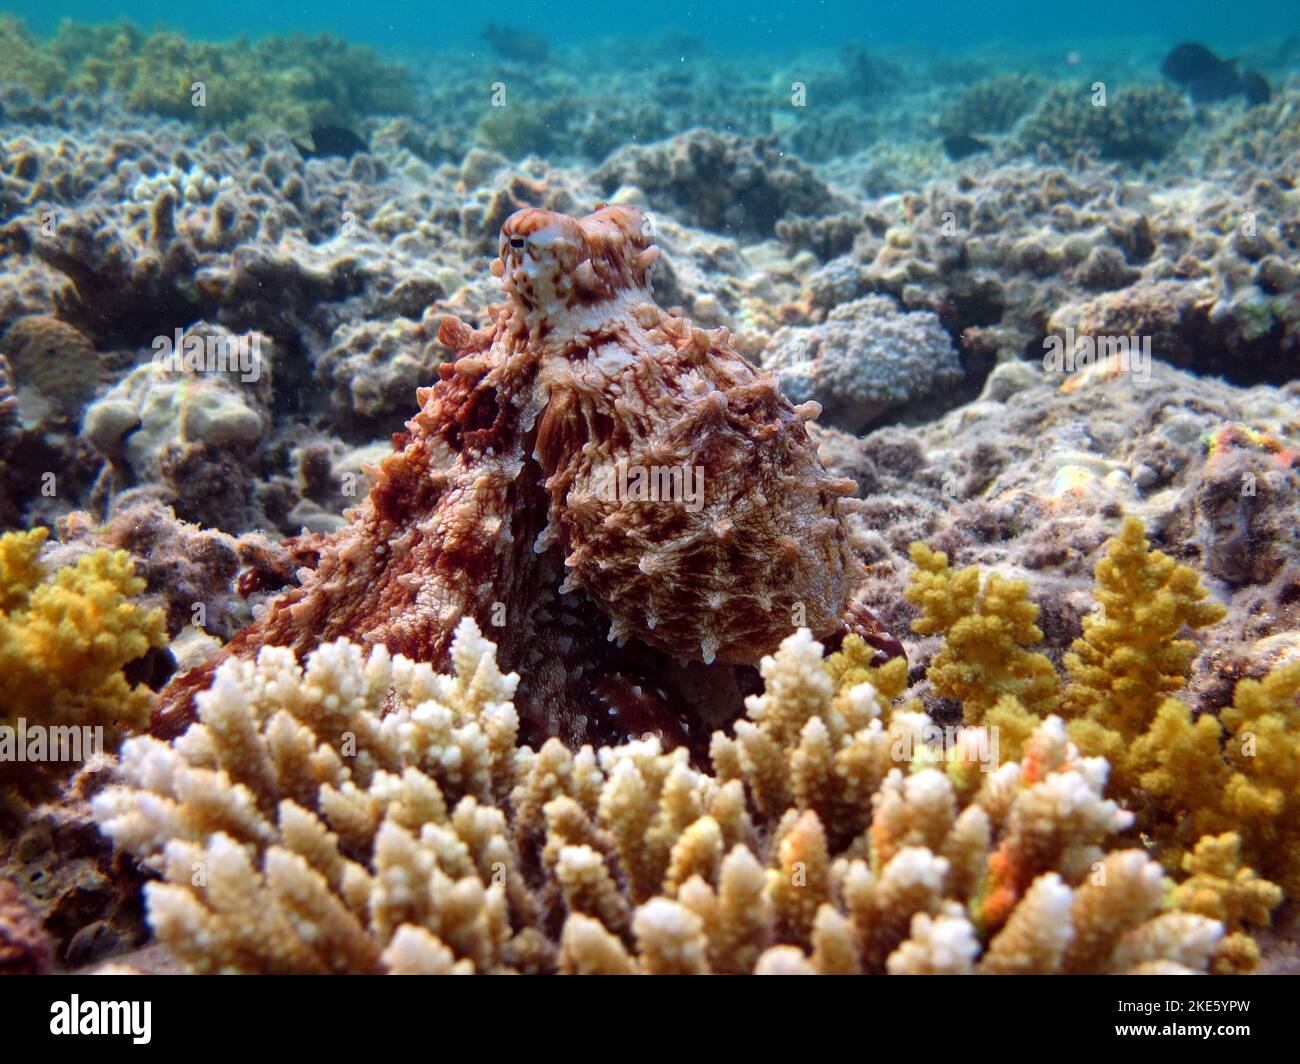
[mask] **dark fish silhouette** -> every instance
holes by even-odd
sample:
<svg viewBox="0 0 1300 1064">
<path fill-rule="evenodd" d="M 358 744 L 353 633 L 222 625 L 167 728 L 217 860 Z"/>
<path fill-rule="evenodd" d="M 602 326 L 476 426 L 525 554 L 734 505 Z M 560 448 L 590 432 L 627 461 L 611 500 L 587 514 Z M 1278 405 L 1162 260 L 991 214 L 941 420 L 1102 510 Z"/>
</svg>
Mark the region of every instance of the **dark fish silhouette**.
<svg viewBox="0 0 1300 1064">
<path fill-rule="evenodd" d="M 1248 71 L 1242 75 L 1242 88 L 1248 104 L 1252 106 L 1267 103 L 1271 100 L 1271 86 L 1264 76 L 1254 71 Z"/>
<path fill-rule="evenodd" d="M 978 153 L 990 151 L 992 146 L 987 142 L 970 134 L 955 134 L 947 136 L 943 139 L 943 147 L 945 152 L 951 160 L 957 161 Z"/>
<path fill-rule="evenodd" d="M 294 144 L 304 159 L 334 156 L 347 159 L 360 152 L 369 152 L 368 144 L 359 136 L 347 128 L 338 126 L 321 126 L 313 128 L 310 132 L 312 147 L 308 147 L 295 140 Z"/>
<path fill-rule="evenodd" d="M 1240 72 L 1236 60 L 1224 60 L 1202 44 L 1187 42 L 1178 45 L 1171 50 L 1162 62 L 1161 71 L 1165 77 L 1186 89 L 1195 103 L 1214 103 L 1240 94 L 1252 105 L 1268 102 L 1271 97 L 1271 88 L 1264 76 L 1254 71 Z"/>
<path fill-rule="evenodd" d="M 549 46 L 545 37 L 537 33 L 513 27 L 498 25 L 489 21 L 481 35 L 493 50 L 503 58 L 532 63 L 544 61 L 549 56 Z"/>
</svg>

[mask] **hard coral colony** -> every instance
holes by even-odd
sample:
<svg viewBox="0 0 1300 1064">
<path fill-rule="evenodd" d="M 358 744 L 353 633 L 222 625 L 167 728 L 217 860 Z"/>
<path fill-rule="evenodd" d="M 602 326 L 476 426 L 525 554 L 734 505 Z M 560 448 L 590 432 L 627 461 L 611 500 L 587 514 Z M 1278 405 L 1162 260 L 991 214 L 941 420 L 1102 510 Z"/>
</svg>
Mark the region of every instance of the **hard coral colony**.
<svg viewBox="0 0 1300 1064">
<path fill-rule="evenodd" d="M 0 238 L 0 972 L 322 974 L 1238 974 L 1300 970 L 1300 288 L 1299 46 L 1278 40 L 1224 60 L 1204 45 L 1112 47 L 1099 103 L 1093 55 L 1031 46 L 1015 70 L 993 49 L 927 56 L 850 44 L 764 67 L 675 32 L 605 49 L 494 23 L 411 90 L 412 70 L 329 34 L 208 43 L 163 30 L 65 25 L 46 43 L 0 20 Z M 468 81 L 493 86 L 491 107 L 466 104 Z"/>
</svg>

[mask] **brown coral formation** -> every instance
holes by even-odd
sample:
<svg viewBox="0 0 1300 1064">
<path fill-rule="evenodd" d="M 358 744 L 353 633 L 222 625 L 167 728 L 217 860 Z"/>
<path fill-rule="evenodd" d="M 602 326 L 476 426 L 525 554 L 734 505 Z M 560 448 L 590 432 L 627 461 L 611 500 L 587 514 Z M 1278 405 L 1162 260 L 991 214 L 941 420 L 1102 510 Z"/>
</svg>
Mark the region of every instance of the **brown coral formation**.
<svg viewBox="0 0 1300 1064">
<path fill-rule="evenodd" d="M 22 893 L 12 881 L 6 878 L 0 878 L 0 975 L 24 975 L 43 974 L 48 970 L 50 958 L 49 944 L 44 932 Z"/>
<path fill-rule="evenodd" d="M 7 878 L 18 885 L 47 943 L 50 962 L 76 968 L 143 943 L 148 937 L 140 893 L 142 876 L 128 855 L 115 851 L 91 816 L 87 798 L 116 776 L 109 758 L 96 757 L 72 777 L 59 797 L 26 808 L 20 825 L 11 835 L 0 831 L 0 883 Z"/>
<path fill-rule="evenodd" d="M 27 315 L 16 320 L 9 327 L 0 343 L 11 367 L 15 384 L 21 389 L 31 389 L 31 405 L 39 408 L 28 412 L 30 422 L 74 419 L 99 382 L 101 371 L 99 357 L 90 341 L 74 327 L 52 316 L 44 315 Z"/>
<path fill-rule="evenodd" d="M 861 567 L 848 547 L 841 498 L 853 492 L 852 481 L 826 475 L 803 423 L 817 416 L 816 404 L 792 408 L 773 383 L 735 352 L 725 329 L 707 333 L 654 306 L 647 275 L 657 256 L 645 217 L 633 207 L 614 206 L 580 220 L 538 209 L 525 209 L 506 220 L 494 269 L 507 295 L 480 331 L 448 316 L 439 333 L 458 358 L 440 369 L 440 384 L 418 393 L 422 408 L 397 440 L 398 450 L 371 472 L 372 492 L 339 534 L 301 542 L 320 559 L 303 583 L 274 602 L 264 618 L 235 637 L 228 651 L 246 657 L 264 645 L 288 646 L 301 654 L 340 635 L 435 664 L 445 663 L 452 632 L 464 616 L 499 634 L 502 661 L 523 676 L 518 701 L 530 735 L 560 735 L 569 743 L 652 731 L 701 751 L 707 722 L 690 721 L 690 707 L 704 703 L 734 716 L 753 665 L 794 628 L 806 625 L 820 636 L 839 636 L 848 622 L 888 653 L 899 649 L 859 605 L 848 607 Z M 182 727 L 189 694 L 209 679 L 205 670 L 172 684 L 155 725 L 165 734 Z"/>
</svg>

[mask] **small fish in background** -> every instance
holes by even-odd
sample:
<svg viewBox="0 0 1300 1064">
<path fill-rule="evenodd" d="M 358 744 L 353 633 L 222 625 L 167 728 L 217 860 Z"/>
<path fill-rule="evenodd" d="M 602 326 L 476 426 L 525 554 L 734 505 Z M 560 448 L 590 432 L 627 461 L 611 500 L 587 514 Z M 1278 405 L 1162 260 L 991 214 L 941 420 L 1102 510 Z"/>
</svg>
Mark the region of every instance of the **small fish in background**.
<svg viewBox="0 0 1300 1064">
<path fill-rule="evenodd" d="M 1164 76 L 1187 90 L 1195 103 L 1210 103 L 1222 101 L 1237 95 L 1243 96 L 1251 106 L 1268 102 L 1272 96 L 1271 87 L 1263 75 L 1253 71 L 1240 72 L 1237 60 L 1224 60 L 1204 45 L 1193 42 L 1185 42 L 1174 47 L 1166 56 L 1161 65 L 1161 71 Z"/>
<path fill-rule="evenodd" d="M 311 148 L 295 140 L 294 144 L 304 159 L 328 157 L 340 157 L 347 159 L 360 152 L 369 152 L 369 147 L 366 141 L 352 131 L 344 127 L 328 125 L 312 128 L 309 134 L 312 144 Z"/>
<path fill-rule="evenodd" d="M 986 141 L 978 137 L 967 134 L 955 134 L 947 136 L 943 139 L 943 147 L 950 160 L 957 161 L 978 153 L 991 151 L 991 145 Z"/>
<path fill-rule="evenodd" d="M 480 35 L 497 54 L 507 59 L 530 63 L 544 62 L 549 57 L 549 46 L 545 37 L 538 33 L 509 26 L 501 26 L 490 21 Z"/>
</svg>

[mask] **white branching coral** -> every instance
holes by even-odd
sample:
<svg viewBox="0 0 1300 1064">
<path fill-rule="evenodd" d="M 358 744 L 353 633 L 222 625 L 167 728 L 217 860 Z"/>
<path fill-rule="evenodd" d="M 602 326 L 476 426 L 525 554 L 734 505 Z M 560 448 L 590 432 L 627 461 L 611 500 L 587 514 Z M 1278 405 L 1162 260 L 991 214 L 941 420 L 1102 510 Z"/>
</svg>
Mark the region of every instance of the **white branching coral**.
<svg viewBox="0 0 1300 1064">
<path fill-rule="evenodd" d="M 889 973 L 1200 971 L 1212 963 L 1224 929 L 1215 919 L 1166 909 L 1169 883 L 1142 851 L 1105 849 L 1131 818 L 1103 796 L 1106 763 L 1079 757 L 1056 718 L 1037 729 L 1021 761 L 980 773 L 964 740 L 945 756 L 923 746 L 929 718 L 913 711 L 889 711 L 869 683 L 836 688 L 809 633 L 797 632 L 761 665 L 767 691 L 751 698 L 733 736 L 714 734 L 712 775 L 652 740 L 572 753 L 554 739 L 537 751 L 516 745 L 515 680 L 496 667 L 495 647 L 466 619 L 455 634 L 452 675 L 342 641 L 321 646 L 300 667 L 289 651 L 267 647 L 254 662 L 227 661 L 198 702 L 200 720 L 172 744 L 133 738 L 121 751 L 122 784 L 98 795 L 93 806 L 104 832 L 161 877 L 146 888 L 150 921 L 160 940 L 195 970 L 240 972 Z"/>
</svg>

